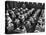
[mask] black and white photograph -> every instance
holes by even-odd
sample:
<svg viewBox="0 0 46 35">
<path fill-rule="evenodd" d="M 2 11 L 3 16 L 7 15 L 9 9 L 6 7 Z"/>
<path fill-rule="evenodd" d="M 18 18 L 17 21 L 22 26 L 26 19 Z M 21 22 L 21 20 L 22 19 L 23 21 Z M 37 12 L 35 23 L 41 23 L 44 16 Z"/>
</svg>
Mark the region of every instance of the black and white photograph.
<svg viewBox="0 0 46 35">
<path fill-rule="evenodd" d="M 35 2 L 31 2 L 25 1 L 26 2 L 22 1 L 23 2 L 17 1 L 5 1 L 5 34 L 15 34 L 28 33 L 34 33 L 45 32 L 45 3 L 42 3 L 38 2 L 40 3 Z"/>
</svg>

